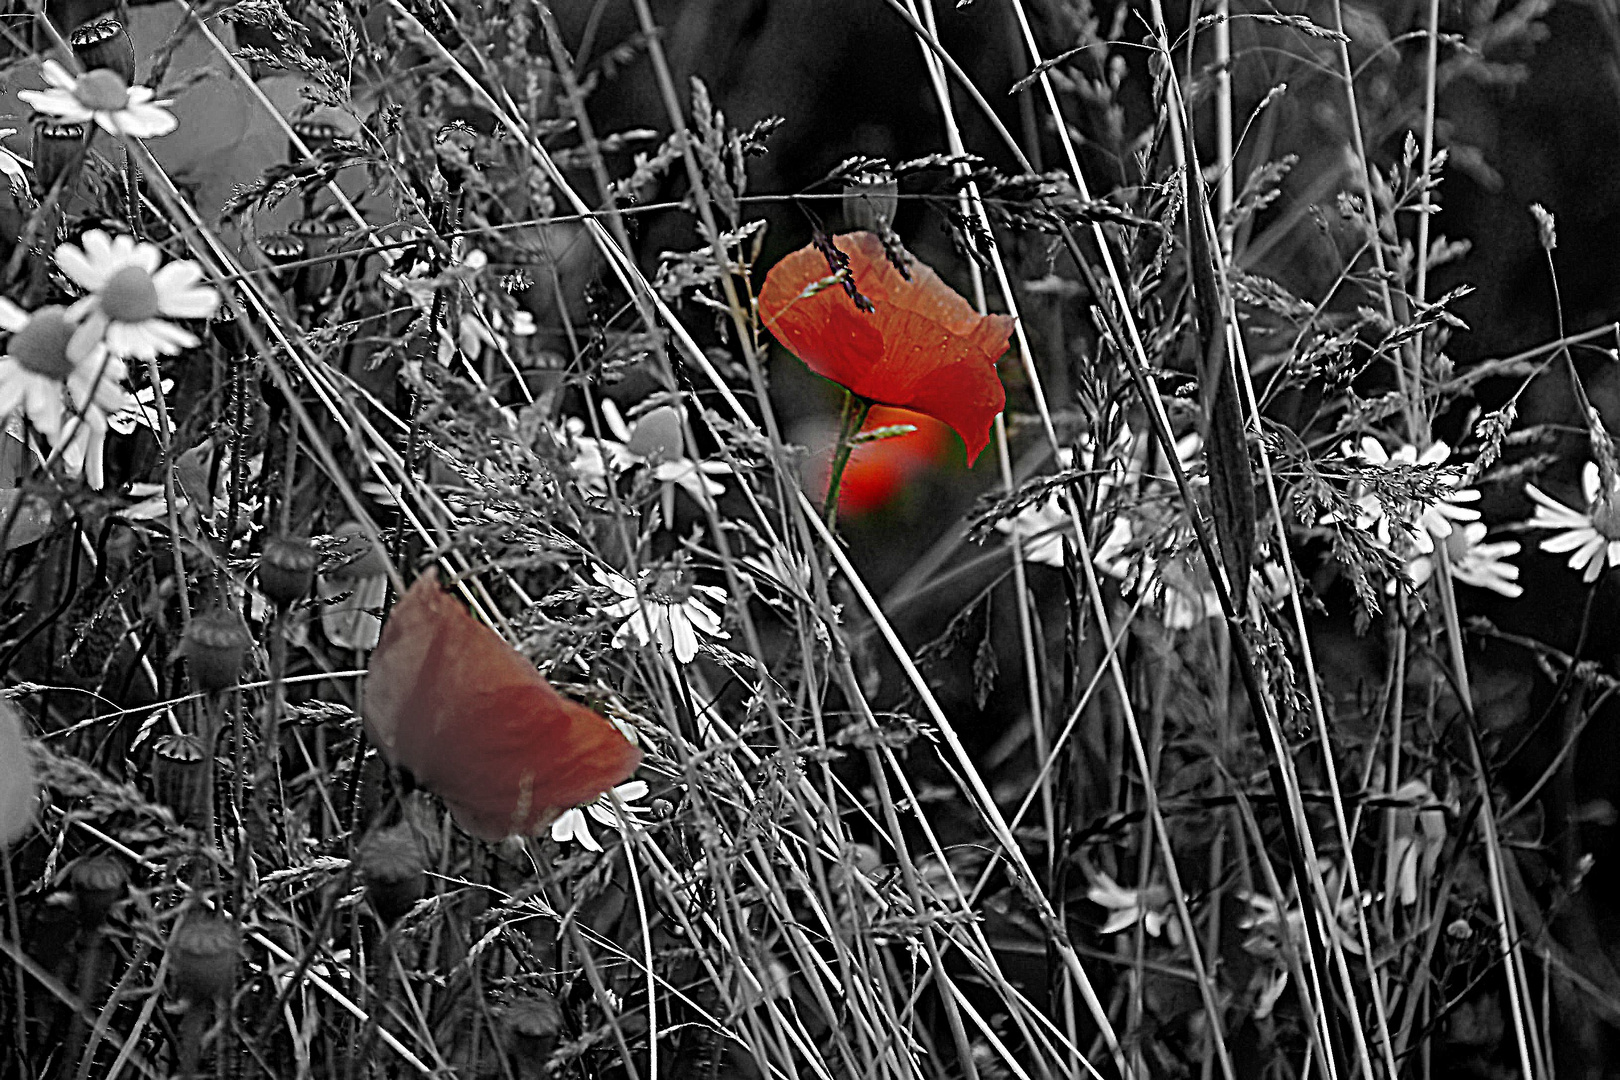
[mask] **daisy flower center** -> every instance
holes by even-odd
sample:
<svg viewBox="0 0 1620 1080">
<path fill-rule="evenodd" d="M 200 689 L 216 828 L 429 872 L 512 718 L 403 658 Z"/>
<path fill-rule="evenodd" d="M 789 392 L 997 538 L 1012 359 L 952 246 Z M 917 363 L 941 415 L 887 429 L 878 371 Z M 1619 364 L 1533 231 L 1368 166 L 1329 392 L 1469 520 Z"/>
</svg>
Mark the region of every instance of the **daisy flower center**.
<svg viewBox="0 0 1620 1080">
<path fill-rule="evenodd" d="M 1620 493 L 1610 492 L 1600 494 L 1590 507 L 1590 516 L 1594 530 L 1608 540 L 1620 540 Z"/>
<path fill-rule="evenodd" d="M 65 309 L 57 305 L 36 310 L 25 326 L 13 334 L 7 351 L 8 355 L 29 371 L 64 383 L 75 366 L 67 354 L 67 347 L 75 328 L 64 319 Z"/>
<path fill-rule="evenodd" d="M 1452 532 L 1442 541 L 1453 565 L 1469 556 L 1471 549 L 1470 541 L 1462 528 L 1453 528 Z"/>
<path fill-rule="evenodd" d="M 110 275 L 100 293 L 100 306 L 108 319 L 121 322 L 137 322 L 156 317 L 159 313 L 159 297 L 150 274 L 139 266 L 126 266 Z"/>
<path fill-rule="evenodd" d="M 74 95 L 84 107 L 93 111 L 113 112 L 124 109 L 129 103 L 128 88 L 116 72 L 103 68 L 88 73 L 80 77 L 75 84 Z"/>
<path fill-rule="evenodd" d="M 690 599 L 692 591 L 690 583 L 679 569 L 666 567 L 658 571 L 649 579 L 644 587 L 647 598 L 654 602 L 670 606 L 680 606 Z"/>
</svg>

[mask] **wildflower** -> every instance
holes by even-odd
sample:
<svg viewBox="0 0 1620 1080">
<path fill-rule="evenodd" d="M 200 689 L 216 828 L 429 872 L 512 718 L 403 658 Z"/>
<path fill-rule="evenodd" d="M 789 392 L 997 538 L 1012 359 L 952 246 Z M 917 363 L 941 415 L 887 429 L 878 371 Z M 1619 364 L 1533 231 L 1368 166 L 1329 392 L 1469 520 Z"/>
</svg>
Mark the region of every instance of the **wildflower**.
<svg viewBox="0 0 1620 1080">
<path fill-rule="evenodd" d="M 1098 932 L 1105 935 L 1118 933 L 1140 922 L 1149 936 L 1159 937 L 1168 923 L 1172 942 L 1179 941 L 1178 925 L 1169 919 L 1167 913 L 1171 900 L 1167 889 L 1161 885 L 1153 885 L 1141 890 L 1129 889 L 1119 885 L 1106 873 L 1092 870 L 1093 881 L 1087 891 L 1087 899 L 1107 910 L 1110 914 Z"/>
<path fill-rule="evenodd" d="M 4 147 L 0 145 L 0 173 L 4 174 L 14 189 L 27 190 L 28 182 L 23 160 Z M 0 128 L 0 138 L 16 134 L 17 128 Z"/>
<path fill-rule="evenodd" d="M 96 345 L 84 354 L 76 354 L 71 343 L 75 333 L 68 317 L 71 312 L 55 305 L 40 308 L 30 314 L 0 297 L 0 328 L 11 331 L 4 358 L 0 360 L 0 416 L 21 412 L 62 454 L 64 466 L 72 474 L 83 474 L 91 487 L 98 489 L 104 484 L 103 451 L 109 416 L 130 406 L 130 396 L 121 384 L 128 371 L 124 362 Z"/>
<path fill-rule="evenodd" d="M 1620 564 L 1620 486 L 1604 489 L 1596 462 L 1586 462 L 1582 475 L 1582 485 L 1588 509 L 1583 514 L 1554 500 L 1533 485 L 1526 483 L 1525 492 L 1538 504 L 1528 527 L 1560 530 L 1557 534 L 1542 540 L 1539 545 L 1541 550 L 1555 553 L 1572 552 L 1568 564 L 1571 569 L 1584 570 L 1583 579 L 1587 582 L 1595 581 L 1605 567 Z"/>
<path fill-rule="evenodd" d="M 691 663 L 698 651 L 698 634 L 717 639 L 729 638 L 729 634 L 722 629 L 720 617 L 705 603 L 705 598 L 724 607 L 727 598 L 723 587 L 690 584 L 682 571 L 674 567 L 645 571 L 636 584 L 620 575 L 597 567 L 594 571 L 595 580 L 622 598 L 603 609 L 603 614 L 614 621 L 623 620 L 613 639 L 614 647 L 621 648 L 632 639 L 640 646 L 655 645 L 660 652 L 673 653 L 680 663 Z"/>
<path fill-rule="evenodd" d="M 68 309 L 67 318 L 79 325 L 69 349 L 84 352 L 102 341 L 113 355 L 148 360 L 196 346 L 200 341 L 193 333 L 162 318 L 208 318 L 220 304 L 218 291 L 200 284 L 202 269 L 192 260 L 177 260 L 159 268 L 162 257 L 158 247 L 123 235 L 111 237 L 101 230 L 89 230 L 82 238 L 83 248 L 62 243 L 54 253 L 59 267 L 89 294 Z"/>
<path fill-rule="evenodd" d="M 39 112 L 73 122 L 94 122 L 110 135 L 144 139 L 163 135 L 175 130 L 178 122 L 166 107 L 173 103 L 169 100 L 154 101 L 152 89 L 139 85 L 127 85 L 117 72 L 103 68 L 75 77 L 56 61 L 47 59 L 42 66 L 42 74 L 52 88 L 41 91 L 20 91 L 18 97 Z"/>
<path fill-rule="evenodd" d="M 1356 509 L 1352 519 L 1357 529 L 1372 532 L 1380 546 L 1390 547 L 1398 533 L 1420 553 L 1429 555 L 1434 549 L 1434 540 L 1449 538 L 1455 525 L 1478 521 L 1479 511 L 1463 504 L 1478 501 L 1481 496 L 1477 489 L 1460 487 L 1462 476 L 1456 471 L 1440 474 L 1441 492 L 1433 501 L 1418 501 L 1392 515 L 1375 492 L 1363 489 L 1353 498 Z M 1377 469 L 1394 470 L 1418 467 L 1435 468 L 1446 465 L 1451 452 L 1447 443 L 1437 441 L 1420 455 L 1414 446 L 1406 443 L 1390 456 L 1376 438 L 1364 436 L 1359 443 L 1345 442 L 1340 451 L 1346 458 Z M 1345 520 L 1345 515 L 1329 515 L 1324 520 L 1329 522 Z"/>
<path fill-rule="evenodd" d="M 757 591 L 762 584 L 785 598 L 804 598 L 810 594 L 812 583 L 811 569 L 807 557 L 781 546 L 763 547 L 758 554 L 746 556 L 741 560 L 746 570 L 745 574 L 752 582 Z M 764 598 L 771 603 L 779 602 L 769 597 Z"/>
<path fill-rule="evenodd" d="M 994 364 L 1005 350 L 1014 319 L 1001 315 L 981 316 L 927 266 L 912 259 L 909 282 L 887 258 L 881 238 L 867 231 L 835 237 L 831 242 L 847 260 L 852 289 L 870 302 L 873 310 L 861 310 L 852 296 L 833 286 L 825 251 L 813 243 L 781 260 L 768 274 L 759 298 L 759 311 L 770 332 L 813 370 L 868 401 L 917 410 L 943 421 L 962 435 L 971 465 L 988 442 L 991 423 L 1004 407 L 1006 397 Z"/>
<path fill-rule="evenodd" d="M 1064 562 L 1063 545 L 1063 533 L 1071 525 L 1065 493 L 1060 488 L 1043 499 L 1024 508 L 1014 516 L 997 520 L 995 524 L 996 529 L 1006 535 L 1017 535 L 1022 541 L 1024 558 L 1028 561 L 1061 568 Z M 1059 461 L 1063 469 L 1072 468 L 1074 452 L 1066 448 L 1059 451 Z M 1090 453 L 1085 453 L 1089 463 Z"/>
<path fill-rule="evenodd" d="M 1419 879 L 1426 883 L 1434 880 L 1439 857 L 1444 848 L 1447 836 L 1446 815 L 1429 785 L 1421 779 L 1414 778 L 1403 783 L 1393 794 L 1393 800 L 1405 804 L 1394 812 L 1394 841 L 1388 855 L 1388 887 L 1397 890 L 1401 905 L 1409 907 L 1419 899 Z"/>
<path fill-rule="evenodd" d="M 536 835 L 570 808 L 592 801 L 635 771 L 641 752 L 601 715 L 558 694 L 527 659 L 440 589 L 433 573 L 419 578 L 391 612 L 369 665 L 362 713 L 367 732 L 390 763 L 409 771 L 420 785 L 443 799 L 459 826 L 476 837 L 493 840 L 515 834 Z"/>
<path fill-rule="evenodd" d="M 634 820 L 638 809 L 633 804 L 647 795 L 648 787 L 644 781 L 632 781 L 613 787 L 611 794 L 605 794 L 584 807 L 572 807 L 551 824 L 551 838 L 558 843 L 576 842 L 589 850 L 599 852 L 604 850 L 591 833 L 587 820 L 587 815 L 604 825 L 623 831 L 623 825 L 614 801 L 619 803 L 625 817 Z"/>
<path fill-rule="evenodd" d="M 1269 895 L 1250 892 L 1239 895 L 1249 908 L 1249 914 L 1239 919 L 1237 928 L 1250 932 L 1242 943 L 1244 951 L 1269 962 L 1269 971 L 1263 968 L 1256 971 L 1254 979 L 1261 987 L 1255 1013 L 1260 1020 L 1268 1016 L 1287 984 L 1289 971 L 1285 951 L 1289 943 L 1302 954 L 1306 943 L 1305 915 L 1297 897 L 1292 897 L 1285 908 Z M 1331 930 L 1340 947 L 1349 953 L 1360 955 L 1362 951 L 1354 930 L 1356 909 L 1362 898 L 1343 894 L 1338 901 Z M 1325 860 L 1319 860 L 1327 896 L 1337 896 L 1342 872 Z"/>
<path fill-rule="evenodd" d="M 1108 535 L 1094 553 L 1093 561 L 1107 573 L 1125 583 L 1126 587 L 1139 589 L 1147 601 L 1155 605 L 1166 628 L 1174 630 L 1190 630 L 1205 620 L 1222 614 L 1220 601 L 1201 555 L 1196 549 L 1178 551 L 1166 557 L 1146 558 L 1150 553 L 1145 545 L 1136 542 L 1133 524 L 1129 514 L 1120 514 L 1114 518 Z"/>
<path fill-rule="evenodd" d="M 584 434 L 584 422 L 571 420 L 568 428 L 575 451 L 575 469 L 590 489 L 605 493 L 610 475 L 641 465 L 647 466 L 654 481 L 662 485 L 662 506 L 666 523 L 674 520 L 674 492 L 678 486 L 701 504 L 724 493 L 725 487 L 712 477 L 732 474 L 732 468 L 724 462 L 703 461 L 686 457 L 679 410 L 668 404 L 650 410 L 630 425 L 611 400 L 602 400 L 602 415 L 613 438 L 594 438 Z"/>
<path fill-rule="evenodd" d="M 386 600 L 388 584 L 386 559 L 383 553 L 369 538 L 359 523 L 351 521 L 340 524 L 334 531 L 337 551 L 346 561 L 318 576 L 319 595 L 322 601 L 321 620 L 324 633 L 331 643 L 342 648 L 365 651 L 377 647 L 382 626 L 380 617 L 376 613 Z"/>
<path fill-rule="evenodd" d="M 1520 544 L 1516 541 L 1484 542 L 1488 530 L 1484 522 L 1467 522 L 1459 529 L 1454 529 L 1444 542 L 1454 580 L 1471 586 L 1488 589 L 1510 598 L 1518 598 L 1524 589 L 1517 582 L 1520 568 L 1503 560 L 1520 552 Z M 1406 565 L 1406 575 L 1415 587 L 1422 587 L 1434 574 L 1435 556 L 1431 553 L 1415 553 Z"/>
</svg>

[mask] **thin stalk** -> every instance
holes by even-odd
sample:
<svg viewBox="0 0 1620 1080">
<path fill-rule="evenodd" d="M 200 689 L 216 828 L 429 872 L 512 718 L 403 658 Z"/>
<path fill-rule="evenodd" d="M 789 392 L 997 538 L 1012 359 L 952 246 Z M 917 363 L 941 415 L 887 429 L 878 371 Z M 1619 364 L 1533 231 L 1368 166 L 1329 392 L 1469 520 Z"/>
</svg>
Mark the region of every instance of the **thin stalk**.
<svg viewBox="0 0 1620 1080">
<path fill-rule="evenodd" d="M 823 508 L 824 519 L 830 532 L 835 529 L 842 480 L 855 444 L 855 438 L 861 430 L 872 405 L 871 401 L 857 396 L 846 390 L 841 416 L 839 433 L 831 463 L 827 492 Z"/>
</svg>

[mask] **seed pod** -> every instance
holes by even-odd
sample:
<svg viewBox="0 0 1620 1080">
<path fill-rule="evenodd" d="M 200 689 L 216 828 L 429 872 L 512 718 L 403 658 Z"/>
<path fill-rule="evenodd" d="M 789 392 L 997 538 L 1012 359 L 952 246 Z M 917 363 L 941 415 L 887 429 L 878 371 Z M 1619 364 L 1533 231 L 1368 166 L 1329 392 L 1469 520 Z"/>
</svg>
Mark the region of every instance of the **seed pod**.
<svg viewBox="0 0 1620 1080">
<path fill-rule="evenodd" d="M 37 193 L 42 197 L 65 176 L 67 184 L 71 184 L 82 165 L 89 142 L 89 129 L 86 124 L 62 121 L 39 114 L 34 120 L 32 145 Z"/>
<path fill-rule="evenodd" d="M 336 140 L 344 136 L 343 129 L 328 121 L 306 119 L 294 122 L 291 126 L 292 133 L 313 153 L 318 154 Z M 296 163 L 304 162 L 304 155 L 300 153 L 295 145 L 289 145 L 290 160 Z"/>
<path fill-rule="evenodd" d="M 201 737 L 183 733 L 165 735 L 155 740 L 153 748 L 153 776 L 156 795 L 160 802 L 171 809 L 178 823 L 200 831 L 208 831 L 212 821 L 213 793 L 213 775 L 207 747 Z"/>
<path fill-rule="evenodd" d="M 82 25 L 72 32 L 69 39 L 76 58 L 86 71 L 108 69 L 117 74 L 126 86 L 135 83 L 136 55 L 132 41 L 123 23 L 116 18 L 104 18 Z"/>
<path fill-rule="evenodd" d="M 392 924 L 408 912 L 426 893 L 425 865 L 419 846 L 408 826 L 401 825 L 372 832 L 361 845 L 357 865 L 364 884 L 367 897 L 384 923 Z"/>
<path fill-rule="evenodd" d="M 247 652 L 253 640 L 239 616 L 224 607 L 219 607 L 194 616 L 183 635 L 180 651 L 187 661 L 194 680 L 206 692 L 218 692 L 236 685 L 244 669 Z"/>
<path fill-rule="evenodd" d="M 128 879 L 127 874 L 122 864 L 109 856 L 97 856 L 83 861 L 74 867 L 69 879 L 77 904 L 77 912 L 82 925 L 88 929 L 97 927 L 104 921 L 111 907 L 123 897 Z"/>
<path fill-rule="evenodd" d="M 192 1001 L 226 998 L 235 986 L 241 933 L 234 922 L 216 915 L 196 913 L 188 917 L 172 934 L 169 944 L 171 985 L 179 998 Z"/>
<path fill-rule="evenodd" d="M 278 605 L 287 606 L 305 597 L 311 590 L 319 557 L 314 547 L 306 540 L 290 537 L 273 537 L 267 541 L 259 561 L 258 576 L 260 587 L 266 596 Z"/>
<path fill-rule="evenodd" d="M 854 179 L 845 187 L 842 198 L 845 224 L 848 229 L 869 231 L 881 235 L 892 228 L 898 204 L 898 187 L 893 175 L 866 174 Z"/>
</svg>

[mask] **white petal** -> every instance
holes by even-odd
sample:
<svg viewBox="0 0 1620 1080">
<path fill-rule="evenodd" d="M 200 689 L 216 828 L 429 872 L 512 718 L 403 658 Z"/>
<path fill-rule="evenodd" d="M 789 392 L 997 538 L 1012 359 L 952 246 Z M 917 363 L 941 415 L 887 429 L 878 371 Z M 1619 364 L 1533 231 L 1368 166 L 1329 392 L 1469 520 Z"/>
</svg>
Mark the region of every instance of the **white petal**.
<svg viewBox="0 0 1620 1080">
<path fill-rule="evenodd" d="M 14 332 L 22 329 L 29 320 L 29 315 L 24 310 L 7 298 L 0 297 L 0 328 Z"/>
<path fill-rule="evenodd" d="M 107 268 L 91 258 L 89 252 L 89 239 L 94 232 L 84 235 L 85 249 L 66 243 L 59 245 L 54 252 L 57 264 L 74 282 L 86 290 L 95 291 L 101 289 L 105 284 L 110 272 Z"/>
</svg>

